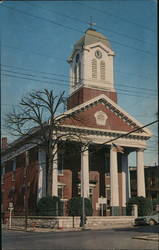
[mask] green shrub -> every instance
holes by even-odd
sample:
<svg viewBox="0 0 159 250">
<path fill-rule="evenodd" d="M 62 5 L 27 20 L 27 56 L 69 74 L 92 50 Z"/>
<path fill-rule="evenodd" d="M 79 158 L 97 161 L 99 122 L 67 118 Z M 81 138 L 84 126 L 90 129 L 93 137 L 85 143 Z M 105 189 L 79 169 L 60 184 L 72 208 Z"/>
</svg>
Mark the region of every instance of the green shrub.
<svg viewBox="0 0 159 250">
<path fill-rule="evenodd" d="M 154 199 L 153 201 L 152 199 L 153 210 L 156 211 L 157 204 L 159 207 L 159 199 Z"/>
<path fill-rule="evenodd" d="M 81 216 L 82 214 L 82 197 L 73 197 L 70 201 L 69 199 L 68 206 L 68 211 L 69 215 L 74 216 Z M 85 210 L 86 217 L 87 216 L 91 216 L 93 212 L 91 201 L 87 198 L 84 198 Z"/>
<path fill-rule="evenodd" d="M 136 196 L 138 197 L 133 197 L 128 200 L 126 209 L 127 211 L 127 215 L 132 215 L 132 206 L 133 204 L 137 204 L 138 206 L 138 216 L 144 216 L 149 215 L 151 214 L 153 210 L 152 201 L 150 199 L 142 197 L 142 196 L 140 197 Z"/>
<path fill-rule="evenodd" d="M 44 197 L 40 199 L 37 205 L 37 209 L 38 215 L 47 216 L 54 216 L 58 215 L 59 216 L 63 214 L 63 204 L 60 199 L 59 197 L 54 197 L 56 196 L 50 197 L 52 196 L 46 196 L 48 197 Z"/>
</svg>

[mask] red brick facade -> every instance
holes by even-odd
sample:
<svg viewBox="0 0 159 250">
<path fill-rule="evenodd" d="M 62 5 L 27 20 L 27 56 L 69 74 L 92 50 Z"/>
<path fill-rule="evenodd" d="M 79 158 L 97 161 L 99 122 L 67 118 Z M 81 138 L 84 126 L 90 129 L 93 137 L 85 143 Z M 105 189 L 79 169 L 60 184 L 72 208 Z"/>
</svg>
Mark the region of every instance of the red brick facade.
<svg viewBox="0 0 159 250">
<path fill-rule="evenodd" d="M 12 160 L 10 160 L 4 163 L 2 167 L 5 168 L 5 174 L 2 175 L 2 198 L 3 204 L 2 211 L 4 211 L 7 215 L 9 210 L 8 211 L 9 202 L 13 202 L 14 206 L 14 214 L 17 215 L 24 214 L 24 210 L 25 188 L 26 184 L 27 186 L 28 203 L 29 213 L 31 214 L 35 212 L 37 196 L 37 192 L 38 172 L 38 168 L 37 153 L 36 149 L 31 149 L 29 152 L 29 166 L 27 167 L 27 171 L 26 173 L 25 162 L 25 153 L 20 154 Z M 13 161 L 17 162 L 16 163 L 16 168 L 13 172 Z"/>
<path fill-rule="evenodd" d="M 97 96 L 102 95 L 100 94 L 105 94 L 107 96 L 116 103 L 117 103 L 117 96 L 116 92 L 104 91 L 96 89 L 92 89 L 84 87 L 82 87 L 75 92 L 68 98 L 67 107 L 68 110 L 83 103 L 92 99 Z"/>
<path fill-rule="evenodd" d="M 91 107 L 88 109 L 84 111 L 82 111 L 77 114 L 76 115 L 74 119 L 74 117 L 63 119 L 65 120 L 61 123 L 65 125 L 69 125 L 81 127 L 95 128 L 100 129 L 104 129 L 120 131 L 124 131 L 128 132 L 132 130 L 132 127 L 130 126 L 110 110 L 107 108 L 102 104 L 98 104 L 95 106 Z M 95 117 L 95 113 L 98 111 L 102 111 L 106 113 L 108 118 L 107 119 L 106 124 L 105 126 L 99 125 L 97 125 Z"/>
<path fill-rule="evenodd" d="M 28 205 L 29 209 L 29 214 L 35 214 L 36 210 L 37 198 L 38 172 L 39 167 L 37 159 L 37 148 L 29 150 L 29 164 L 26 174 L 25 161 L 25 153 L 20 154 L 14 159 L 16 162 L 16 168 L 13 172 L 13 160 L 7 161 L 3 167 L 5 166 L 5 173 L 3 176 L 2 189 L 3 211 L 7 217 L 8 215 L 8 210 L 9 202 L 13 202 L 14 206 L 14 214 L 19 215 L 24 214 L 25 185 L 27 184 Z M 110 214 L 109 206 L 110 202 L 110 183 L 109 156 L 109 151 L 107 148 L 107 154 L 104 150 L 96 151 L 96 148 L 90 148 L 89 155 L 90 162 L 89 171 L 89 179 L 91 190 L 92 188 L 90 197 L 92 202 L 93 210 L 93 215 L 100 215 L 101 210 L 97 210 L 96 206 L 99 197 L 107 197 L 108 203 L 107 211 L 104 211 L 105 216 Z M 60 198 L 68 201 L 73 197 L 81 196 L 79 188 L 80 188 L 81 176 L 81 169 L 80 152 L 76 154 L 66 152 L 64 156 L 64 163 L 63 170 L 58 176 L 58 182 L 63 185 L 63 197 Z M 120 206 L 122 201 L 121 191 L 121 187 L 122 183 L 120 169 L 120 154 L 118 155 L 119 161 L 119 188 Z M 64 210 L 65 215 L 67 215 L 67 207 L 65 212 Z M 73 148 L 75 146 L 69 145 Z"/>
</svg>

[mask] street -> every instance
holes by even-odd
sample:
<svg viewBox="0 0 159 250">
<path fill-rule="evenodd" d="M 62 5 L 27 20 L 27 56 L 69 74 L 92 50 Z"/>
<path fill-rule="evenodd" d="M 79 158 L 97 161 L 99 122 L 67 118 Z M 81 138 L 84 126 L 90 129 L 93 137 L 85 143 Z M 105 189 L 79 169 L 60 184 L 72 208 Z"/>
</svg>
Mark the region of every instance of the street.
<svg viewBox="0 0 159 250">
<path fill-rule="evenodd" d="M 90 230 L 71 232 L 34 232 L 12 231 L 4 230 L 2 236 L 2 244 L 3 250 L 48 250 L 53 249 L 60 250 L 65 249 L 74 250 L 99 249 L 145 249 L 158 249 L 159 243 L 156 241 L 152 241 L 137 239 L 133 239 L 132 237 L 140 235 L 148 235 L 153 234 L 159 232 L 159 226 L 152 226 L 154 227 L 147 226 L 142 227 L 138 227 L 118 228 L 110 229 L 94 230 Z"/>
</svg>

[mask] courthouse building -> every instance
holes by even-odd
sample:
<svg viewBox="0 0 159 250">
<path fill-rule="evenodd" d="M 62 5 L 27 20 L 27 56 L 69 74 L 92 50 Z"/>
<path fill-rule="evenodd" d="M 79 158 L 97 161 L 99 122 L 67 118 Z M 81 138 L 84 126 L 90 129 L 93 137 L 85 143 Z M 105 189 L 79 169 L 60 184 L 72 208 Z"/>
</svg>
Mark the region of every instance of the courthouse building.
<svg viewBox="0 0 159 250">
<path fill-rule="evenodd" d="M 65 216 L 67 213 L 67 201 L 73 197 L 83 196 L 91 199 L 93 210 L 93 215 L 101 215 L 101 206 L 103 215 L 125 215 L 126 202 L 130 196 L 130 186 L 128 166 L 128 157 L 131 152 L 136 152 L 137 180 L 137 195 L 145 197 L 144 162 L 144 151 L 146 148 L 146 142 L 152 135 L 148 128 L 139 129 L 143 125 L 120 107 L 117 102 L 117 94 L 114 81 L 114 69 L 113 62 L 115 54 L 107 38 L 102 34 L 90 28 L 84 34 L 74 45 L 73 51 L 67 60 L 70 66 L 70 93 L 67 104 L 67 111 L 57 118 L 59 122 L 61 131 L 73 131 L 82 135 L 83 146 L 74 140 L 67 142 L 70 147 L 75 150 L 78 148 L 85 150 L 77 150 L 76 154 L 62 154 L 58 153 L 57 157 L 58 161 L 57 163 L 58 169 L 53 166 L 52 196 L 60 196 L 65 205 Z M 47 162 L 45 152 L 43 152 L 32 145 L 25 145 L 25 139 L 21 138 L 14 142 L 7 148 L 3 138 L 3 144 L 6 149 L 2 151 L 2 164 L 3 168 L 2 185 L 3 211 L 7 211 L 9 201 L 12 200 L 15 208 L 14 212 L 18 214 L 23 213 L 24 199 L 24 172 L 26 149 L 29 153 L 28 180 L 28 192 L 29 210 L 35 210 L 37 201 L 46 194 L 46 184 L 45 169 Z"/>
</svg>

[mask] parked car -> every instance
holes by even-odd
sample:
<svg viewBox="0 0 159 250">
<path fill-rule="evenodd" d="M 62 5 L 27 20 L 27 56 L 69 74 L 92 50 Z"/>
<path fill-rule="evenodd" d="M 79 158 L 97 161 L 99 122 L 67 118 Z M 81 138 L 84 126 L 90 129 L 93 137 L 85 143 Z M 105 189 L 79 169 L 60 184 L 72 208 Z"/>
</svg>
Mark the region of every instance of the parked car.
<svg viewBox="0 0 159 250">
<path fill-rule="evenodd" d="M 154 225 L 159 223 L 159 211 L 157 211 L 148 216 L 144 216 L 138 217 L 135 219 L 135 225 L 146 225 L 144 224 Z"/>
</svg>

